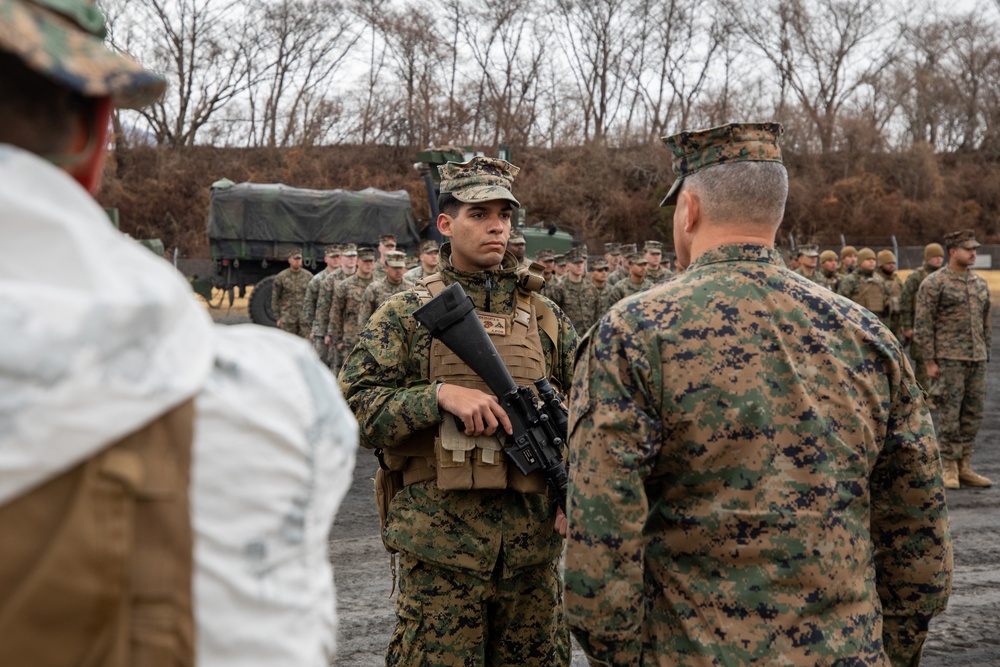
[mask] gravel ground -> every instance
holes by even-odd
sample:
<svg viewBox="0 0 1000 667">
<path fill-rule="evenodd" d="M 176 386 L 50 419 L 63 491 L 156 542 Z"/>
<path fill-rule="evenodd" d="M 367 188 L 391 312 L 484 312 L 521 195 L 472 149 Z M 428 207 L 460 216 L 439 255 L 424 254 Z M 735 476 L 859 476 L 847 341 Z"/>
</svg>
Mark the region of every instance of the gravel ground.
<svg viewBox="0 0 1000 667">
<path fill-rule="evenodd" d="M 1000 667 L 1000 492 L 1000 361 L 1000 309 L 995 302 L 993 322 L 995 331 L 984 420 L 973 459 L 975 469 L 998 483 L 988 490 L 955 490 L 948 495 L 955 554 L 955 582 L 948 610 L 933 621 L 921 667 Z M 360 451 L 353 482 L 331 531 L 330 554 L 335 570 L 339 623 L 337 665 L 345 667 L 373 667 L 384 664 L 384 651 L 394 625 L 392 583 L 388 554 L 382 548 L 372 490 L 375 463 L 370 451 Z M 217 321 L 233 324 L 247 321 L 245 306 L 239 300 L 231 307 L 223 306 L 210 310 Z M 584 667 L 587 663 L 578 648 L 574 652 L 573 667 Z"/>
</svg>

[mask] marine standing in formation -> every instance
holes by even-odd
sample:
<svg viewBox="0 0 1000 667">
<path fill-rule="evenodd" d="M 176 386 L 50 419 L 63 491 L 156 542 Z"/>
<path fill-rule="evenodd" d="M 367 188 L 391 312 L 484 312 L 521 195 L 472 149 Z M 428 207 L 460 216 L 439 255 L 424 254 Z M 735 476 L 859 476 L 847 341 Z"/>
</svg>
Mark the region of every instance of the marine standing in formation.
<svg viewBox="0 0 1000 667">
<path fill-rule="evenodd" d="M 914 324 L 914 340 L 927 364 L 928 377 L 938 382 L 939 435 L 946 488 L 956 489 L 962 486 L 991 487 L 991 480 L 974 472 L 971 467 L 971 458 L 982 419 L 986 387 L 986 368 L 991 348 L 990 293 L 986 281 L 971 270 L 976 258 L 976 248 L 980 246 L 972 230 L 962 230 L 946 235 L 945 242 L 949 257 L 948 265 L 926 276 L 917 294 Z"/>
<path fill-rule="evenodd" d="M 362 429 L 362 445 L 380 452 L 382 465 L 402 475 L 403 488 L 385 498 L 388 508 L 382 541 L 401 556 L 395 627 L 385 659 L 388 666 L 419 664 L 472 667 L 494 665 L 557 667 L 570 664 L 570 644 L 562 609 L 562 590 L 558 565 L 563 543 L 557 529 L 557 506 L 540 474 L 524 477 L 498 453 L 494 431 L 511 431 L 506 414 L 482 380 L 413 318 L 413 312 L 435 293 L 457 281 L 472 299 L 498 350 L 519 385 L 546 376 L 559 392 L 570 386 L 576 331 L 557 306 L 520 285 L 519 261 L 505 250 L 513 212 L 519 204 L 509 190 L 518 168 L 500 159 L 477 157 L 467 163 L 443 164 L 437 228 L 450 240 L 440 248 L 440 273 L 417 284 L 422 293 L 411 290 L 394 295 L 372 316 L 345 363 L 339 379 Z"/>
<path fill-rule="evenodd" d="M 840 264 L 839 271 L 842 278 L 854 272 L 858 262 L 858 251 L 852 246 L 844 246 L 840 252 Z"/>
<path fill-rule="evenodd" d="M 646 278 L 655 285 L 663 282 L 670 278 L 673 274 L 669 268 L 662 265 L 663 258 L 661 242 L 649 240 L 645 242 L 644 250 L 644 254 L 647 264 Z"/>
<path fill-rule="evenodd" d="M 876 261 L 878 270 L 874 274 L 886 284 L 889 296 L 888 307 L 884 316 L 880 318 L 900 341 L 904 342 L 901 329 L 901 298 L 904 285 L 897 275 L 896 270 L 897 265 L 894 253 L 889 250 L 883 250 L 878 253 Z"/>
<path fill-rule="evenodd" d="M 609 303 L 614 304 L 626 297 L 652 288 L 654 284 L 646 277 L 647 269 L 647 261 L 644 253 L 633 252 L 626 256 L 628 264 L 628 276 L 614 284 L 609 294 Z"/>
<path fill-rule="evenodd" d="M 317 318 L 317 307 L 319 300 L 321 288 L 324 280 L 339 269 L 341 261 L 341 251 L 338 245 L 329 245 L 324 250 L 324 256 L 325 268 L 315 274 L 308 284 L 303 302 L 301 317 L 302 325 L 306 327 L 309 339 L 313 344 L 318 356 L 326 362 L 329 353 L 328 346 L 324 343 L 324 338 L 319 332 L 315 331 L 314 324 Z"/>
<path fill-rule="evenodd" d="M 613 287 L 620 281 L 629 278 L 630 274 L 629 263 L 629 258 L 638 252 L 636 244 L 620 244 L 619 262 L 617 268 L 612 268 L 608 276 L 608 284 Z"/>
<path fill-rule="evenodd" d="M 361 326 L 358 321 L 358 313 L 361 308 L 364 292 L 374 279 L 373 274 L 375 259 L 375 251 L 371 248 L 363 248 L 357 251 L 358 261 L 356 274 L 336 283 L 330 310 L 329 321 L 326 333 L 326 343 L 333 346 L 337 352 L 339 362 L 350 352 L 356 342 Z"/>
<path fill-rule="evenodd" d="M 586 247 L 578 246 L 568 253 L 568 272 L 545 294 L 557 304 L 572 322 L 576 330 L 581 333 L 586 332 L 599 316 L 599 293 L 593 282 L 586 274 Z"/>
<path fill-rule="evenodd" d="M 858 262 L 856 270 L 844 277 L 840 284 L 840 294 L 856 302 L 876 315 L 884 322 L 888 322 L 890 314 L 890 294 L 888 284 L 875 275 L 876 263 L 876 255 L 870 248 L 863 248 L 857 255 Z"/>
<path fill-rule="evenodd" d="M 900 326 L 903 337 L 900 341 L 905 344 L 910 343 L 910 356 L 913 362 L 916 379 L 926 393 L 930 391 L 930 382 L 927 373 L 927 365 L 918 345 L 913 342 L 913 334 L 916 299 L 919 288 L 927 276 L 941 268 L 944 262 L 944 250 L 939 243 L 931 243 L 924 248 L 924 264 L 919 268 L 911 272 L 904 283 L 901 298 Z"/>
<path fill-rule="evenodd" d="M 288 258 L 289 266 L 274 277 L 272 293 L 272 310 L 277 321 L 277 327 L 288 332 L 304 338 L 309 338 L 309 324 L 301 319 L 302 309 L 308 286 L 313 274 L 302 267 L 303 260 L 301 248 L 295 248 L 289 252 Z"/>
<path fill-rule="evenodd" d="M 410 287 L 403 279 L 406 263 L 405 252 L 389 251 L 386 256 L 385 269 L 385 276 L 381 279 L 374 280 L 363 292 L 357 314 L 359 331 L 363 328 L 371 316 L 388 297 Z"/>
<path fill-rule="evenodd" d="M 817 245 L 810 244 L 799 245 L 797 256 L 799 266 L 794 272 L 807 278 L 814 282 L 818 282 L 818 276 L 817 265 L 820 254 Z"/>
<path fill-rule="evenodd" d="M 583 341 L 570 401 L 569 522 L 565 560 L 566 612 L 571 627 L 593 664 L 613 666 L 759 664 L 888 666 L 917 664 L 930 618 L 944 610 L 952 578 L 952 551 L 937 448 L 931 418 L 897 340 L 866 310 L 788 272 L 773 244 L 783 214 L 788 182 L 777 142 L 778 124 L 729 125 L 669 137 L 677 179 L 663 203 L 675 203 L 674 236 L 679 263 L 688 269 L 664 285 L 613 307 Z"/>
<path fill-rule="evenodd" d="M 338 353 L 335 345 L 327 341 L 327 334 L 335 287 L 338 282 L 355 274 L 357 266 L 357 249 L 355 244 L 350 243 L 340 246 L 341 262 L 339 268 L 327 276 L 321 284 L 317 301 L 316 311 L 310 330 L 314 340 L 322 341 L 322 346 L 326 353 L 322 360 L 332 369 L 339 368 Z"/>
<path fill-rule="evenodd" d="M 421 243 L 418 254 L 419 261 L 419 265 L 405 272 L 403 278 L 406 283 L 411 286 L 417 281 L 436 272 L 437 270 L 439 255 L 439 247 L 436 241 L 430 240 L 426 240 Z"/>
<path fill-rule="evenodd" d="M 841 276 L 838 270 L 839 261 L 837 253 L 831 250 L 826 250 L 821 253 L 819 257 L 819 262 L 820 268 L 816 275 L 815 281 L 834 292 L 838 292 Z"/>
<path fill-rule="evenodd" d="M 608 284 L 607 277 L 609 273 L 609 264 L 606 258 L 595 254 L 588 261 L 588 267 L 591 280 L 598 294 L 597 319 L 603 316 L 611 306 L 610 296 L 612 287 Z"/>
</svg>

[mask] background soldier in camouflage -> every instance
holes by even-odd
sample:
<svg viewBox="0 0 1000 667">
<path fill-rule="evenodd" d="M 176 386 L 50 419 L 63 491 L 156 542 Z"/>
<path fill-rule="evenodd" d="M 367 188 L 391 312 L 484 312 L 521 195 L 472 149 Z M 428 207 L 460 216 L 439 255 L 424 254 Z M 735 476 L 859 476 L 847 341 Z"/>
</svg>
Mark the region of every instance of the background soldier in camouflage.
<svg viewBox="0 0 1000 667">
<path fill-rule="evenodd" d="M 876 261 L 878 267 L 875 275 L 885 282 L 889 291 L 889 306 L 887 314 L 882 320 L 899 340 L 905 343 L 901 329 L 901 300 L 903 288 L 903 284 L 897 275 L 896 270 L 897 265 L 894 253 L 887 249 L 879 252 Z"/>
<path fill-rule="evenodd" d="M 590 278 L 598 294 L 597 319 L 603 316 L 611 306 L 610 295 L 611 297 L 611 285 L 608 284 L 607 278 L 609 271 L 609 266 L 608 261 L 603 257 L 598 255 L 591 257 L 588 261 L 588 267 L 590 274 Z"/>
<path fill-rule="evenodd" d="M 818 283 L 817 266 L 820 253 L 816 244 L 805 244 L 798 247 L 797 258 L 799 266 L 794 272 L 807 278 Z"/>
<path fill-rule="evenodd" d="M 570 664 L 569 636 L 563 619 L 558 564 L 562 542 L 557 532 L 557 504 L 544 492 L 530 493 L 494 486 L 464 490 L 443 488 L 436 463 L 447 445 L 459 437 L 453 416 L 460 418 L 466 436 L 491 436 L 498 428 L 510 433 L 510 422 L 496 399 L 463 363 L 457 363 L 443 344 L 431 342 L 429 334 L 411 315 L 423 300 L 414 289 L 392 296 L 372 317 L 346 361 L 340 379 L 361 426 L 363 446 L 379 450 L 387 466 L 403 460 L 403 488 L 391 496 L 383 538 L 388 547 L 401 553 L 399 594 L 396 603 L 397 625 L 387 652 L 386 664 L 479 667 L 490 665 L 557 667 Z M 523 341 L 518 366 L 536 367 L 561 391 L 571 379 L 576 337 L 572 324 L 550 301 L 518 291 L 518 260 L 505 251 L 513 209 L 519 205 L 508 189 L 518 168 L 500 159 L 478 157 L 465 164 L 443 164 L 437 226 L 450 241 L 442 246 L 439 277 L 443 284 L 459 282 L 487 321 L 499 351 L 508 350 L 515 337 Z M 552 338 L 544 323 L 530 316 L 524 326 L 511 319 L 525 297 L 552 322 Z M 496 482 L 505 487 L 513 466 Z M 525 373 L 508 363 L 515 380 Z M 475 453 L 477 465 L 488 466 L 485 457 Z M 525 326 L 527 338 L 517 333 Z"/>
<path fill-rule="evenodd" d="M 341 246 L 341 267 L 328 275 L 321 285 L 317 302 L 316 315 L 313 321 L 311 332 L 315 339 L 321 339 L 326 352 L 324 360 L 331 369 L 339 368 L 340 363 L 336 346 L 327 341 L 327 334 L 334 293 L 337 282 L 351 276 L 356 272 L 357 264 L 357 249 L 355 244 L 349 243 Z"/>
<path fill-rule="evenodd" d="M 324 248 L 324 260 L 326 265 L 324 269 L 313 276 L 308 284 L 302 308 L 301 321 L 308 331 L 308 336 L 320 358 L 324 361 L 328 360 L 329 347 L 325 343 L 321 332 L 315 330 L 317 315 L 317 306 L 323 281 L 339 268 L 341 253 L 339 246 L 331 245 Z"/>
<path fill-rule="evenodd" d="M 542 248 L 536 254 L 535 261 L 543 266 L 543 277 L 547 285 L 551 283 L 555 278 L 555 258 L 554 251 L 547 248 Z"/>
<path fill-rule="evenodd" d="M 831 250 L 826 250 L 821 253 L 819 259 L 819 271 L 816 272 L 816 277 L 815 282 L 837 293 L 841 277 L 838 271 L 839 262 L 837 253 Z"/>
<path fill-rule="evenodd" d="M 297 248 L 292 250 L 289 254 L 288 260 L 290 266 L 276 275 L 273 282 L 272 299 L 272 310 L 276 318 L 278 328 L 305 338 L 309 338 L 309 328 L 310 324 L 302 320 L 302 308 L 309 282 L 314 274 L 302 268 L 302 250 Z"/>
<path fill-rule="evenodd" d="M 669 268 L 663 266 L 662 242 L 656 241 L 648 241 L 645 243 L 644 254 L 647 261 L 647 269 L 646 278 L 654 284 L 659 284 L 667 280 L 673 275 Z"/>
<path fill-rule="evenodd" d="M 637 252 L 637 248 L 636 244 L 622 244 L 620 248 L 621 252 L 620 257 L 621 260 L 617 269 L 612 269 L 609 273 L 608 280 L 608 284 L 613 287 L 618 282 L 629 277 L 630 273 L 628 258 Z"/>
<path fill-rule="evenodd" d="M 924 250 L 924 264 L 909 275 L 904 283 L 901 301 L 900 325 L 903 336 L 901 340 L 904 344 L 912 342 L 913 334 L 916 298 L 920 285 L 927 276 L 941 268 L 944 261 L 944 250 L 940 244 L 932 243 L 926 246 Z M 914 365 L 915 376 L 918 382 L 925 391 L 930 391 L 930 384 L 926 363 L 918 345 L 912 344 L 910 348 L 910 355 Z"/>
<path fill-rule="evenodd" d="M 405 272 L 403 278 L 406 283 L 411 286 L 419 280 L 436 272 L 439 258 L 439 248 L 437 242 L 432 240 L 427 240 L 421 244 L 419 252 L 419 264 L 415 267 Z"/>
<path fill-rule="evenodd" d="M 396 240 L 394 234 L 384 234 L 379 237 L 378 251 L 375 264 L 373 266 L 373 275 L 377 281 L 385 277 L 385 270 L 388 253 L 396 251 Z"/>
<path fill-rule="evenodd" d="M 855 271 L 858 261 L 858 251 L 852 246 L 844 246 L 840 252 L 840 261 L 841 259 L 839 270 L 841 277 L 851 274 Z"/>
<path fill-rule="evenodd" d="M 327 334 L 327 344 L 333 345 L 338 353 L 338 358 L 342 359 L 350 352 L 357 340 L 361 327 L 358 322 L 358 313 L 361 308 L 362 298 L 366 289 L 374 280 L 375 251 L 371 248 L 364 248 L 358 251 L 358 262 L 356 274 L 337 282 L 331 306 Z"/>
<path fill-rule="evenodd" d="M 573 249 L 568 255 L 568 267 L 567 272 L 546 295 L 556 303 L 571 320 L 578 333 L 586 332 L 598 318 L 599 298 L 598 290 L 586 274 L 586 248 L 581 246 Z"/>
<path fill-rule="evenodd" d="M 568 264 L 567 253 L 554 254 L 554 276 L 556 280 L 561 280 L 566 273 Z"/>
<path fill-rule="evenodd" d="M 843 278 L 840 284 L 840 294 L 858 303 L 879 317 L 884 323 L 889 321 L 890 311 L 890 294 L 888 284 L 875 275 L 876 257 L 875 252 L 868 248 L 863 248 L 857 255 L 858 260 L 857 269 Z"/>
<path fill-rule="evenodd" d="M 613 242 L 604 244 L 604 257 L 607 263 L 609 274 L 617 269 L 621 263 L 621 243 Z"/>
<path fill-rule="evenodd" d="M 974 472 L 970 463 L 977 434 L 983 418 L 983 406 L 986 389 L 986 366 L 991 346 L 990 296 L 986 281 L 971 271 L 979 245 L 972 230 L 960 230 L 944 237 L 950 260 L 947 266 L 927 276 L 918 290 L 914 326 L 914 340 L 925 360 L 929 377 L 940 384 L 939 391 L 934 391 L 939 409 L 939 433 L 946 488 L 957 488 L 961 485 L 976 487 L 991 486 L 991 480 Z"/>
<path fill-rule="evenodd" d="M 521 231 L 512 231 L 507 243 L 507 251 L 514 255 L 515 257 L 522 266 L 526 266 L 531 263 L 525 258 L 526 248 L 526 240 Z"/>
<path fill-rule="evenodd" d="M 405 253 L 393 251 L 386 254 L 385 277 L 380 280 L 374 280 L 365 290 L 362 296 L 359 310 L 357 314 L 359 330 L 363 328 L 371 316 L 391 295 L 409 288 L 403 279 L 405 268 Z"/>
<path fill-rule="evenodd" d="M 634 252 L 626 256 L 628 267 L 629 275 L 612 286 L 608 299 L 612 305 L 626 297 L 651 288 L 655 285 L 646 278 L 647 266 L 647 261 L 644 253 Z"/>
<path fill-rule="evenodd" d="M 616 666 L 789 665 L 916 665 L 931 616 L 945 609 L 952 573 L 951 541 L 932 422 L 899 344 L 868 312 L 787 270 L 773 244 L 789 186 L 776 141 L 781 126 L 769 124 L 727 126 L 668 138 L 678 178 L 664 203 L 676 202 L 673 236 L 683 273 L 660 287 L 612 308 L 583 341 L 571 398 L 569 525 L 565 563 L 566 607 L 569 624 L 595 664 Z"/>
</svg>

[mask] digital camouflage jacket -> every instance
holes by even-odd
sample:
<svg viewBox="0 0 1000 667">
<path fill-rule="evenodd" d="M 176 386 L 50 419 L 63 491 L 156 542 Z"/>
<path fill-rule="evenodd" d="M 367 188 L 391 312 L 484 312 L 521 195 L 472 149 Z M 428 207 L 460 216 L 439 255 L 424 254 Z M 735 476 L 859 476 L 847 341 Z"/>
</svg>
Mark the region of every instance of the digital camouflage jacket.
<svg viewBox="0 0 1000 667">
<path fill-rule="evenodd" d="M 970 270 L 960 274 L 946 266 L 927 277 L 920 287 L 917 295 L 914 325 L 914 339 L 926 360 L 945 359 L 967 361 L 988 361 L 991 346 L 990 296 L 987 281 Z"/>
</svg>

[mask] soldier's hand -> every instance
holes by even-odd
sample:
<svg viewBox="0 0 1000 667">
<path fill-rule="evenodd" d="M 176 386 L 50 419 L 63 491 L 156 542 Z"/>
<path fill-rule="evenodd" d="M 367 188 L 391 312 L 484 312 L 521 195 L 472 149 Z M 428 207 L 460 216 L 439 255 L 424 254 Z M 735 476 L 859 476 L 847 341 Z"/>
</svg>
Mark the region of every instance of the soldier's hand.
<svg viewBox="0 0 1000 667">
<path fill-rule="evenodd" d="M 283 329 L 282 324 L 282 320 L 278 319 L 276 322 L 276 324 L 277 328 L 282 329 Z"/>
<path fill-rule="evenodd" d="M 457 416 L 466 425 L 465 434 L 471 436 L 492 435 L 500 425 L 508 435 L 512 433 L 512 427 L 509 418 L 495 397 L 479 390 L 450 384 L 442 384 L 437 394 L 438 404 L 440 408 Z"/>
<path fill-rule="evenodd" d="M 310 341 L 310 342 L 314 342 L 315 338 L 315 336 L 314 334 L 310 332 L 308 337 Z"/>
<path fill-rule="evenodd" d="M 940 367 L 935 361 L 929 360 L 927 362 L 927 372 L 929 377 L 936 380 L 940 378 Z"/>
<path fill-rule="evenodd" d="M 907 329 L 902 331 L 903 335 L 907 340 L 912 339 L 913 334 L 913 330 L 911 329 Z"/>
<path fill-rule="evenodd" d="M 325 335 L 324 338 L 324 342 L 327 346 L 331 345 L 331 336 L 329 335 Z"/>
<path fill-rule="evenodd" d="M 563 537 L 566 537 L 568 528 L 568 520 L 565 514 L 561 508 L 557 507 L 556 510 L 556 515 L 554 525 L 554 529 L 556 533 Z"/>
<path fill-rule="evenodd" d="M 338 351 L 342 351 L 344 348 L 344 343 L 342 342 L 338 342 L 336 348 L 337 346 Z"/>
</svg>

